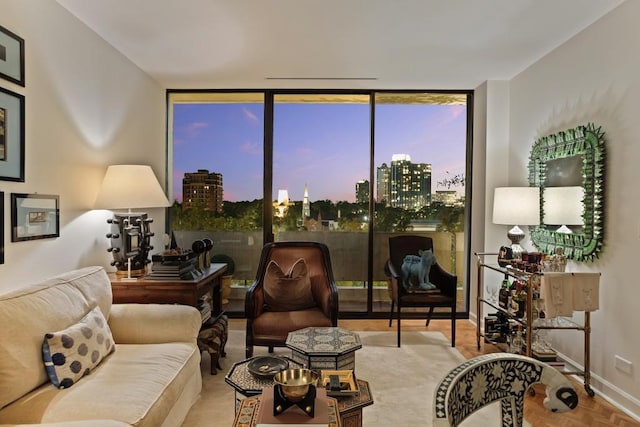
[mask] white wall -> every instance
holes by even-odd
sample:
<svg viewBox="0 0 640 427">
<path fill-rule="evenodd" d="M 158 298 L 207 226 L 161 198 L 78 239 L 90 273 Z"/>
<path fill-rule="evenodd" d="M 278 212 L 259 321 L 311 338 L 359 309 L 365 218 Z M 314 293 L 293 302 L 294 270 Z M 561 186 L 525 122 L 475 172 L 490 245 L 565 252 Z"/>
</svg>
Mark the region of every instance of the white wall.
<svg viewBox="0 0 640 427">
<path fill-rule="evenodd" d="M 638 415 L 640 411 L 640 342 L 637 338 L 637 326 L 640 322 L 640 287 L 635 269 L 640 236 L 640 201 L 637 181 L 640 177 L 637 161 L 640 157 L 639 129 L 640 102 L 640 34 L 637 19 L 640 15 L 640 1 L 628 1 L 510 81 L 510 146 L 508 163 L 512 166 L 509 175 L 510 183 L 518 185 L 526 182 L 526 169 L 532 144 L 539 137 L 591 122 L 601 125 L 605 133 L 607 154 L 605 246 L 600 258 L 592 263 L 573 263 L 567 267 L 569 271 L 601 271 L 600 310 L 592 314 L 591 362 L 594 386 Z M 576 361 L 583 362 L 581 333 L 555 332 L 554 337 L 558 350 Z M 626 374 L 614 367 L 614 355 L 619 355 L 633 363 L 632 374 Z"/>
<path fill-rule="evenodd" d="M 163 186 L 165 178 L 165 90 L 53 0 L 0 0 L 0 24 L 25 39 L 26 88 L 0 79 L 0 86 L 26 96 L 26 171 L 24 183 L 0 181 L 0 191 L 4 192 L 5 263 L 0 266 L 0 292 L 67 270 L 94 264 L 106 266 L 110 271 L 109 261 L 106 218 L 110 217 L 110 211 L 91 211 L 102 177 L 108 164 L 138 163 L 151 165 Z M 11 192 L 60 195 L 60 238 L 11 243 L 10 225 L 10 196 Z M 164 213 L 161 208 L 147 211 L 154 220 L 153 228 L 160 237 L 164 228 Z"/>
</svg>

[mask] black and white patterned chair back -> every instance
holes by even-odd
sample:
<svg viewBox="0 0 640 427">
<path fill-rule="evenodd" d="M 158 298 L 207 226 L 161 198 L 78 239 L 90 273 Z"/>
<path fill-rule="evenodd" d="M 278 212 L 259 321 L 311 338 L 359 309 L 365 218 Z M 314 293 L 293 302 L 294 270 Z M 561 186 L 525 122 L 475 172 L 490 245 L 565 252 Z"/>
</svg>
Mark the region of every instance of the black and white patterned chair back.
<svg viewBox="0 0 640 427">
<path fill-rule="evenodd" d="M 501 426 L 506 427 L 510 426 L 521 427 L 523 423 L 524 394 L 533 383 L 541 383 L 547 386 L 544 404 L 547 409 L 553 412 L 565 412 L 578 406 L 578 396 L 570 381 L 556 369 L 545 363 L 526 356 L 508 353 L 493 353 L 469 359 L 449 372 L 436 388 L 434 395 L 433 417 L 434 427 L 443 426 L 457 426 L 465 419 L 476 411 L 496 401 L 501 401 Z"/>
</svg>

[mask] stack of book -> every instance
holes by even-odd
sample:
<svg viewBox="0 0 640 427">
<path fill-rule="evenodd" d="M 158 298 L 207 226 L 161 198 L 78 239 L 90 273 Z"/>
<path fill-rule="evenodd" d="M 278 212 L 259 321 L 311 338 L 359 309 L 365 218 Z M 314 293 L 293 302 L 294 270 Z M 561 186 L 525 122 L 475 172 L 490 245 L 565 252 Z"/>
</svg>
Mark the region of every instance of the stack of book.
<svg viewBox="0 0 640 427">
<path fill-rule="evenodd" d="M 191 251 L 187 251 L 179 254 L 169 254 L 161 253 L 152 256 L 152 262 L 151 271 L 148 277 L 154 279 L 160 279 L 173 280 L 177 279 L 186 280 L 190 280 L 197 279 L 202 274 L 197 268 L 197 254 Z"/>
<path fill-rule="evenodd" d="M 202 318 L 202 323 L 204 323 L 211 319 L 212 315 L 212 300 L 211 296 L 207 294 L 199 299 L 198 304 L 198 308 L 201 314 Z"/>
</svg>

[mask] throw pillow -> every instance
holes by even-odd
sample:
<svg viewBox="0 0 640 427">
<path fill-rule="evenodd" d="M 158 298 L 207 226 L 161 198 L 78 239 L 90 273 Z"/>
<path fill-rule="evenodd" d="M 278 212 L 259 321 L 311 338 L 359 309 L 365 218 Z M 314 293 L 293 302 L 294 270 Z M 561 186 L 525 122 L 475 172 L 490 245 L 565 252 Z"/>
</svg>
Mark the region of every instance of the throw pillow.
<svg viewBox="0 0 640 427">
<path fill-rule="evenodd" d="M 264 279 L 264 286 L 265 302 L 269 310 L 274 311 L 292 311 L 310 308 L 316 306 L 311 289 L 311 284 L 305 259 L 299 258 L 292 266 L 287 273 L 284 273 L 279 265 L 272 259 L 267 266 Z"/>
<path fill-rule="evenodd" d="M 45 334 L 42 349 L 45 368 L 53 385 L 61 389 L 70 387 L 99 364 L 103 358 L 112 352 L 115 348 L 111 332 L 106 320 L 99 307 L 95 307 L 77 323 L 61 331 Z"/>
</svg>

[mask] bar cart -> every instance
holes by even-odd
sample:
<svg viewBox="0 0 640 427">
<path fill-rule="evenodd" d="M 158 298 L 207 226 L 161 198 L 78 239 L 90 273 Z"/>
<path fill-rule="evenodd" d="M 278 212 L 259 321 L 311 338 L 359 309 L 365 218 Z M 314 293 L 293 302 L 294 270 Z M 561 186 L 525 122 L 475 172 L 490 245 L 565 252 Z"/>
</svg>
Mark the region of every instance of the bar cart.
<svg viewBox="0 0 640 427">
<path fill-rule="evenodd" d="M 540 280 L 543 272 L 530 272 L 508 266 L 503 267 L 498 264 L 498 253 L 476 252 L 477 260 L 477 311 L 476 334 L 478 351 L 481 346 L 481 338 L 485 338 L 485 342 L 496 344 L 500 347 L 500 343 L 494 341 L 494 336 L 486 333 L 486 324 L 484 330 L 481 330 L 481 323 L 483 319 L 483 309 L 486 305 L 508 318 L 512 322 L 521 325 L 525 335 L 524 354 L 534 358 L 532 348 L 534 331 L 543 330 L 575 330 L 582 331 L 584 335 L 584 370 L 576 370 L 562 369 L 561 372 L 566 375 L 576 375 L 584 377 L 584 388 L 588 395 L 592 397 L 596 394 L 590 384 L 591 377 L 590 368 L 590 311 L 584 311 L 584 324 L 579 324 L 568 318 L 563 317 L 541 318 L 534 317 L 534 301 L 533 283 Z M 522 317 L 517 316 L 492 301 L 484 298 L 483 271 L 490 270 L 521 281 L 526 285 L 526 296 L 525 309 Z M 491 263 L 484 260 L 493 257 Z"/>
</svg>

